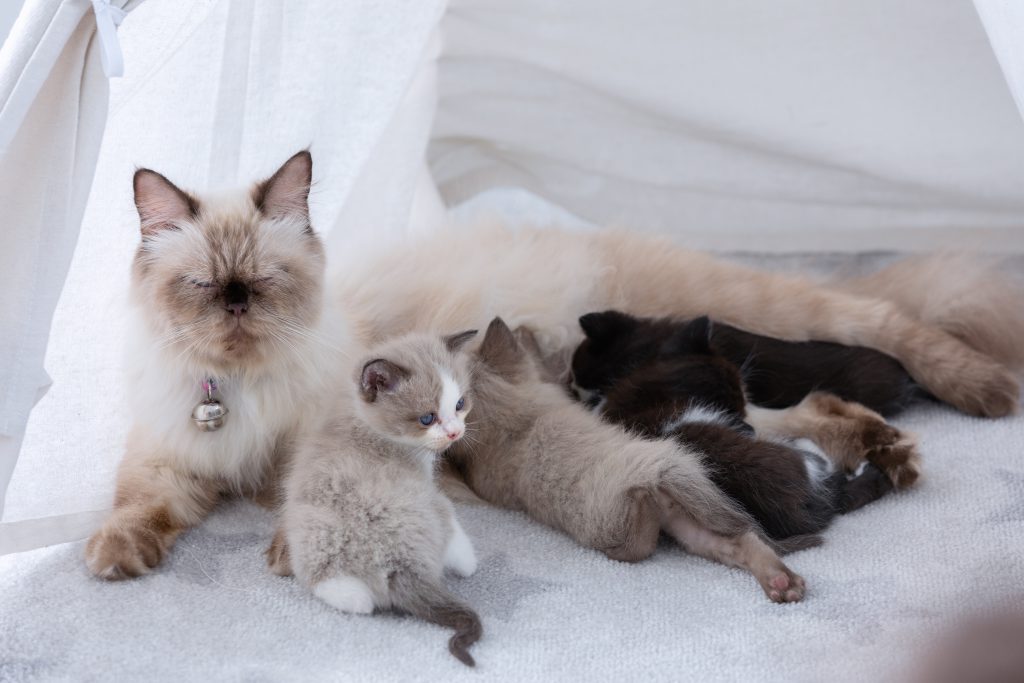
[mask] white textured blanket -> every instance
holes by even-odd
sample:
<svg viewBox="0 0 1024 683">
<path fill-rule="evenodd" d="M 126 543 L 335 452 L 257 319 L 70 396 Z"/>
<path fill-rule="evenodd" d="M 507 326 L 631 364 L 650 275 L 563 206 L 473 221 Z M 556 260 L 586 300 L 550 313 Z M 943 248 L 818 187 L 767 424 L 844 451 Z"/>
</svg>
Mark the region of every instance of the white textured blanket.
<svg viewBox="0 0 1024 683">
<path fill-rule="evenodd" d="M 1024 417 L 992 421 L 969 418 L 935 404 L 908 411 L 896 423 L 920 435 L 926 473 L 917 489 L 882 500 L 833 524 L 824 546 L 790 556 L 789 564 L 806 577 L 810 589 L 804 603 L 784 606 L 769 604 L 751 577 L 664 546 L 651 560 L 637 565 L 618 564 L 516 514 L 487 508 L 460 507 L 460 518 L 477 547 L 482 566 L 473 578 L 451 581 L 451 587 L 479 609 L 485 623 L 485 637 L 473 650 L 479 670 L 468 671 L 446 652 L 447 631 L 409 619 L 392 616 L 355 617 L 336 613 L 299 589 L 292 580 L 274 577 L 265 570 L 262 553 L 272 532 L 271 514 L 246 502 L 226 505 L 200 527 L 183 536 L 167 564 L 146 579 L 110 585 L 90 578 L 81 562 L 82 542 L 0 558 L 0 681 L 99 680 L 480 680 L 617 680 L 868 681 L 898 678 L 937 632 L 958 616 L 987 605 L 1024 604 Z M 820 270 L 875 263 L 880 257 L 861 257 L 855 262 L 842 257 L 755 259 L 762 264 Z"/>
</svg>

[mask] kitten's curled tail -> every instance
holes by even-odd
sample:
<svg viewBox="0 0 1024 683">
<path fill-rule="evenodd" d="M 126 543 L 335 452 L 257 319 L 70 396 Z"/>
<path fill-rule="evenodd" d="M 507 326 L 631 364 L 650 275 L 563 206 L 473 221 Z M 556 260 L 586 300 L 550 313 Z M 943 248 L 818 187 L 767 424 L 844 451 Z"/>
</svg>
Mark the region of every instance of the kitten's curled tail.
<svg viewBox="0 0 1024 683">
<path fill-rule="evenodd" d="M 1019 341 L 1024 335 L 1024 285 L 1000 270 L 1000 259 L 964 253 L 941 252 L 904 259 L 873 274 L 853 279 L 834 282 L 830 286 L 855 294 L 892 301 L 907 313 L 922 321 L 939 327 L 975 349 L 1014 370 L 1024 370 L 1024 346 Z"/>
<path fill-rule="evenodd" d="M 468 651 L 469 647 L 482 637 L 482 624 L 479 617 L 474 610 L 461 602 L 437 582 L 429 580 L 410 570 L 401 570 L 392 575 L 390 583 L 390 591 L 394 606 L 428 622 L 454 629 L 456 633 L 449 639 L 449 651 L 466 666 L 475 667 L 475 661 Z"/>
</svg>

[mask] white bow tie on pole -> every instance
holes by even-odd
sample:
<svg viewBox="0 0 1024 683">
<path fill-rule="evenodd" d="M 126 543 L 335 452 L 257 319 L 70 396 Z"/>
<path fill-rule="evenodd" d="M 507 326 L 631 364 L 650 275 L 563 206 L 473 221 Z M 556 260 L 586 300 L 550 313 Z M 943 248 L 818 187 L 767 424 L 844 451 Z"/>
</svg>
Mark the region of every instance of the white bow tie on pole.
<svg viewBox="0 0 1024 683">
<path fill-rule="evenodd" d="M 96 18 L 97 28 L 101 51 L 101 59 L 105 75 L 109 78 L 122 76 L 124 71 L 123 56 L 116 29 L 127 15 L 126 11 L 110 4 L 110 0 L 91 0 Z"/>
</svg>

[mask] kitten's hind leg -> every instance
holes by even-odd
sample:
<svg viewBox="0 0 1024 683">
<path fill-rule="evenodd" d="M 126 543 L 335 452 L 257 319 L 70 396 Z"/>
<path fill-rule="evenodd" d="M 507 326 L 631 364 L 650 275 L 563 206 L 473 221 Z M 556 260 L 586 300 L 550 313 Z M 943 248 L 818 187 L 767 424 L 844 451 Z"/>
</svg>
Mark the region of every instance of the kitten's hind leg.
<svg viewBox="0 0 1024 683">
<path fill-rule="evenodd" d="M 814 442 L 838 466 L 848 472 L 853 472 L 866 460 L 873 463 L 887 474 L 896 488 L 907 488 L 916 481 L 920 473 L 920 459 L 913 436 L 888 424 L 881 415 L 859 404 L 845 401 L 832 394 L 816 392 L 809 395 L 797 406 L 780 410 L 766 409 L 751 405 L 747 406 L 747 420 L 761 438 L 806 438 Z"/>
<path fill-rule="evenodd" d="M 676 540 L 689 552 L 726 565 L 740 568 L 752 573 L 769 599 L 776 603 L 797 602 L 804 597 L 805 583 L 803 578 L 789 569 L 772 549 L 751 528 L 734 536 L 727 536 L 713 531 L 699 521 L 679 504 L 674 497 L 663 491 L 658 491 L 658 499 L 661 510 L 662 529 Z"/>
<path fill-rule="evenodd" d="M 356 614 L 368 614 L 373 612 L 375 606 L 373 593 L 365 581 L 357 577 L 344 574 L 339 575 L 320 581 L 311 588 L 314 595 L 333 607 L 344 612 Z"/>
<path fill-rule="evenodd" d="M 452 527 L 452 534 L 445 549 L 444 560 L 444 566 L 452 570 L 460 576 L 465 577 L 471 576 L 477 570 L 477 560 L 472 543 L 454 515 L 450 519 Z"/>
</svg>

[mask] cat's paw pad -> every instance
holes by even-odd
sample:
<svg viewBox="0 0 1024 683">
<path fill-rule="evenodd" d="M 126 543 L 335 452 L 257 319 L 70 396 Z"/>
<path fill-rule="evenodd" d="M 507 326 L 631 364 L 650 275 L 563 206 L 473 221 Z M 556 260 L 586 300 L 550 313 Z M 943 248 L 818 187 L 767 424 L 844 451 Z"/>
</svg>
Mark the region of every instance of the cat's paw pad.
<svg viewBox="0 0 1024 683">
<path fill-rule="evenodd" d="M 154 532 L 144 528 L 110 523 L 91 537 L 86 546 L 85 557 L 87 567 L 96 577 L 107 580 L 120 580 L 137 577 L 147 573 L 161 562 L 166 552 L 159 536 Z"/>
<path fill-rule="evenodd" d="M 316 584 L 313 588 L 314 595 L 333 607 L 344 612 L 356 614 L 371 614 L 374 609 L 373 595 L 366 583 L 357 577 L 344 575 L 327 579 Z"/>
<path fill-rule="evenodd" d="M 791 571 L 783 565 L 775 571 L 769 572 L 762 582 L 762 587 L 771 601 L 777 603 L 783 603 L 798 602 L 802 600 L 805 594 L 805 581 L 801 576 Z"/>
<path fill-rule="evenodd" d="M 891 480 L 895 488 L 902 489 L 909 487 L 915 483 L 920 476 L 921 466 L 921 458 L 917 450 L 916 439 L 910 434 L 893 430 L 897 433 L 892 441 L 884 443 L 877 443 L 870 446 L 865 453 L 865 459 L 881 469 Z"/>
</svg>

